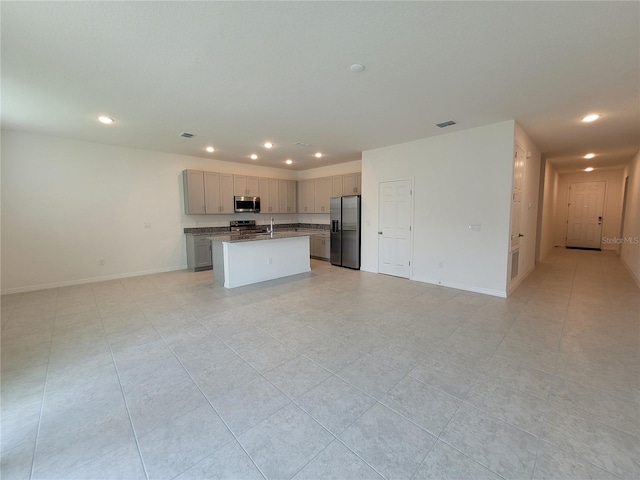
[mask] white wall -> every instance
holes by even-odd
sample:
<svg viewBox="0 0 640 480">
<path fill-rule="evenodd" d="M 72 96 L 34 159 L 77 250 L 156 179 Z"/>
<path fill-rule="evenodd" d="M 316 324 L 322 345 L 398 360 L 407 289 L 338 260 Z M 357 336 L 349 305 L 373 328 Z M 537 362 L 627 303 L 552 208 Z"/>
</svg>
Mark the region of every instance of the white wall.
<svg viewBox="0 0 640 480">
<path fill-rule="evenodd" d="M 621 257 L 635 278 L 637 284 L 640 286 L 640 150 L 631 161 L 624 171 L 624 177 L 629 176 L 628 190 L 623 235 L 623 239 L 629 239 L 621 245 Z"/>
<path fill-rule="evenodd" d="M 554 245 L 566 246 L 566 225 L 568 213 L 569 187 L 571 183 L 578 182 L 605 181 L 606 185 L 603 219 L 602 236 L 612 238 L 619 237 L 622 205 L 623 169 L 599 169 L 592 172 L 583 172 L 559 174 L 557 199 L 554 217 Z M 617 244 L 602 244 L 602 250 L 617 250 Z"/>
<path fill-rule="evenodd" d="M 524 172 L 520 226 L 520 233 L 524 234 L 519 243 L 519 263 L 518 276 L 512 280 L 508 274 L 509 293 L 535 269 L 539 195 L 540 172 L 541 166 L 541 152 L 516 121 L 515 126 L 515 143 L 521 146 L 526 153 L 524 164 Z"/>
<path fill-rule="evenodd" d="M 512 180 L 515 121 L 500 123 L 363 152 L 362 171 L 362 270 L 378 272 L 378 183 L 384 181 L 414 178 L 413 262 L 411 279 L 502 296 L 506 295 L 507 262 L 509 238 L 510 196 Z M 469 224 L 481 224 L 481 231 L 469 231 Z M 444 268 L 439 269 L 439 262 L 444 262 Z"/>
<path fill-rule="evenodd" d="M 547 161 L 545 165 L 544 184 L 543 190 L 541 230 L 540 235 L 539 260 L 543 261 L 551 251 L 555 245 L 554 237 L 555 231 L 555 214 L 557 202 L 559 177 L 557 170 Z"/>
<path fill-rule="evenodd" d="M 2 230 L 1 234 L 2 292 L 7 293 L 140 274 L 186 268 L 186 254 L 183 227 L 227 225 L 231 216 L 186 216 L 184 212 L 181 171 L 185 169 L 196 169 L 280 178 L 296 179 L 299 172 L 142 150 L 2 130 Z M 298 222 L 298 215 L 277 215 L 277 222 Z M 266 223 L 268 215 L 243 214 L 232 218 L 252 218 Z M 144 228 L 144 222 L 150 222 L 152 228 Z M 99 259 L 104 259 L 105 265 L 99 265 Z"/>
</svg>

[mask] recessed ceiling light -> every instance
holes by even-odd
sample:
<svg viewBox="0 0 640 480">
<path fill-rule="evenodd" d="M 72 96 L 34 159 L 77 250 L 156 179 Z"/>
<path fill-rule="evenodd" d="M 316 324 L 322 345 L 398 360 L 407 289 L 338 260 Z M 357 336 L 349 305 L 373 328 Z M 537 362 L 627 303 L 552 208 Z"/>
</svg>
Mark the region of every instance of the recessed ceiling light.
<svg viewBox="0 0 640 480">
<path fill-rule="evenodd" d="M 324 155 L 320 152 L 316 152 L 314 156 L 317 158 L 320 158 Z"/>
<path fill-rule="evenodd" d="M 273 146 L 274 145 L 270 142 L 266 142 L 265 144 L 264 142 L 264 147 L 268 149 L 272 148 Z"/>
<path fill-rule="evenodd" d="M 207 148 L 206 146 L 206 151 L 210 153 L 214 152 L 215 150 L 213 146 L 208 146 Z"/>
<path fill-rule="evenodd" d="M 586 172 L 590 172 L 594 170 L 594 168 L 592 167 L 587 167 L 589 168 L 585 168 L 584 171 Z"/>
<path fill-rule="evenodd" d="M 285 162 L 286 164 L 290 165 L 294 162 L 290 159 L 287 159 Z"/>
<path fill-rule="evenodd" d="M 581 119 L 584 122 L 592 122 L 600 118 L 600 115 L 598 114 L 590 114 Z"/>
<path fill-rule="evenodd" d="M 589 153 L 583 156 L 585 157 L 583 158 L 587 159 L 591 159 L 595 157 L 596 155 L 593 153 Z"/>
<path fill-rule="evenodd" d="M 350 68 L 351 71 L 355 73 L 359 73 L 363 71 L 364 70 L 364 66 L 361 64 L 352 64 Z"/>
<path fill-rule="evenodd" d="M 258 155 L 256 154 L 251 154 L 250 157 L 253 161 L 254 160 L 258 159 Z"/>
<path fill-rule="evenodd" d="M 98 119 L 98 121 L 104 124 L 112 124 L 114 121 L 115 120 L 111 118 L 106 116 L 99 116 Z"/>
</svg>

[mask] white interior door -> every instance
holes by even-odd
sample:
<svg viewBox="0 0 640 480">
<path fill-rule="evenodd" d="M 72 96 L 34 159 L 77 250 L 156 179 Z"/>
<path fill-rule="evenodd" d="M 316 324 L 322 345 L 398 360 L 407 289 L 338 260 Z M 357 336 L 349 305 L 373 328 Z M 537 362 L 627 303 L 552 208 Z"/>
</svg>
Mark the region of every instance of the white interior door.
<svg viewBox="0 0 640 480">
<path fill-rule="evenodd" d="M 523 235 L 521 231 L 522 200 L 524 176 L 525 154 L 525 150 L 518 145 L 515 150 L 514 157 L 512 196 L 511 212 L 510 249 L 512 252 L 518 249 L 520 244 L 520 239 Z"/>
<path fill-rule="evenodd" d="M 596 182 L 583 182 L 571 183 L 569 189 L 569 199 L 566 243 L 566 247 L 600 249 L 605 189 L 605 180 Z"/>
<path fill-rule="evenodd" d="M 412 203 L 412 180 L 401 180 L 400 181 L 380 182 L 379 187 L 379 272 L 385 274 L 406 278 L 410 278 L 411 242 Z"/>
</svg>

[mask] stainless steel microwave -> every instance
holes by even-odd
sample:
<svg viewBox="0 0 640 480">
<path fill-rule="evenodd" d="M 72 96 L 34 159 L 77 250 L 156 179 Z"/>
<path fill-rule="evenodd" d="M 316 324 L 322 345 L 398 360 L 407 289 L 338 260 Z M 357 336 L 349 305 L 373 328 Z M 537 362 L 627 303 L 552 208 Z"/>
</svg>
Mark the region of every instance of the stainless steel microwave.
<svg viewBox="0 0 640 480">
<path fill-rule="evenodd" d="M 260 213 L 260 197 L 238 196 L 234 196 L 234 212 L 245 212 Z"/>
</svg>

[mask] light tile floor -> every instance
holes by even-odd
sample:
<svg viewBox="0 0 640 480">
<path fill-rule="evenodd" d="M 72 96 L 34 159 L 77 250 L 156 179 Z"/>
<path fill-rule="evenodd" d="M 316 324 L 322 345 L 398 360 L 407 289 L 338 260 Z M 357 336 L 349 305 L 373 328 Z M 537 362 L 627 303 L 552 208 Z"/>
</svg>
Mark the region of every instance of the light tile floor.
<svg viewBox="0 0 640 480">
<path fill-rule="evenodd" d="M 640 478 L 640 292 L 615 254 L 557 250 L 507 300 L 380 275 L 338 268 L 314 260 L 312 274 L 228 291 L 212 283 L 211 272 L 175 272 L 2 297 L 2 479 L 110 479 L 179 478 L 359 479 Z"/>
</svg>

